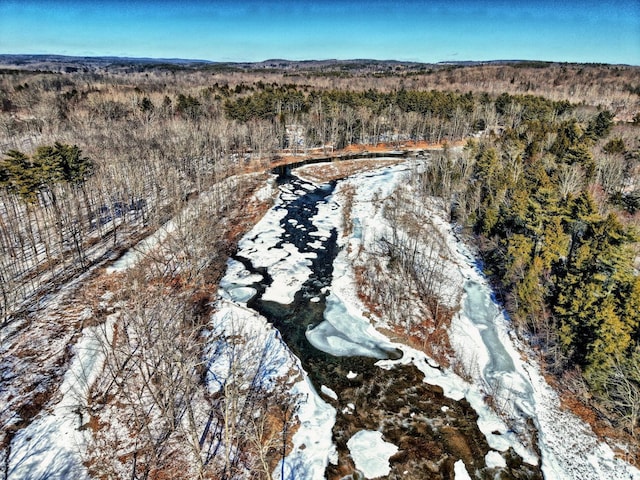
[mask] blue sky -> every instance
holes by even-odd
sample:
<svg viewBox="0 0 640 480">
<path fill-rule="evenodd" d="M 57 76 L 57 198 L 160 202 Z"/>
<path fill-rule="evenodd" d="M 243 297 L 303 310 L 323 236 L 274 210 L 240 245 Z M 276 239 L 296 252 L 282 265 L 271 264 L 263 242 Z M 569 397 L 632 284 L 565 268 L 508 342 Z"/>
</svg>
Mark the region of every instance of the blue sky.
<svg viewBox="0 0 640 480">
<path fill-rule="evenodd" d="M 297 59 L 364 58 L 430 62 L 461 60 L 520 59 L 560 61 L 640 64 L 640 0 L 580 0 L 488 1 L 460 0 L 330 0 L 321 2 L 282 0 L 209 1 L 201 0 L 172 1 L 168 0 L 0 0 L 0 53 L 38 53 L 99 56 L 104 55 L 143 57 L 204 59 L 216 61 L 258 61 L 273 58 Z"/>
</svg>

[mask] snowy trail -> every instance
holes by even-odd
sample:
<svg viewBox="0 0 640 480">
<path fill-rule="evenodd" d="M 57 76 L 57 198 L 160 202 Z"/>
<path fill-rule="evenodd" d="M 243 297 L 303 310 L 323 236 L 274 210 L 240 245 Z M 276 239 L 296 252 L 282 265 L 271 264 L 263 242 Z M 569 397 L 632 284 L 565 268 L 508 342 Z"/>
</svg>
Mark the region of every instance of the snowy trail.
<svg viewBox="0 0 640 480">
<path fill-rule="evenodd" d="M 487 298 L 487 291 L 483 289 L 482 285 L 474 281 L 468 280 L 465 284 L 464 288 L 465 296 L 463 307 L 463 311 L 479 329 L 482 340 L 487 349 L 489 355 L 489 359 L 483 373 L 485 377 L 503 373 L 510 373 L 515 371 L 515 367 L 511 357 L 498 337 L 498 332 L 493 328 L 493 324 L 496 318 L 500 315 L 500 311 L 497 306 Z"/>
<path fill-rule="evenodd" d="M 8 460 L 8 480 L 64 480 L 72 478 L 80 480 L 89 478 L 86 468 L 83 464 L 85 450 L 89 432 L 80 428 L 89 418 L 83 415 L 87 407 L 89 390 L 102 370 L 105 358 L 103 344 L 104 340 L 110 341 L 117 314 L 109 316 L 104 325 L 84 328 L 81 338 L 74 347 L 75 354 L 70 366 L 65 375 L 59 391 L 62 399 L 52 407 L 50 412 L 44 411 L 27 427 L 17 433 L 11 444 L 11 454 Z"/>
</svg>

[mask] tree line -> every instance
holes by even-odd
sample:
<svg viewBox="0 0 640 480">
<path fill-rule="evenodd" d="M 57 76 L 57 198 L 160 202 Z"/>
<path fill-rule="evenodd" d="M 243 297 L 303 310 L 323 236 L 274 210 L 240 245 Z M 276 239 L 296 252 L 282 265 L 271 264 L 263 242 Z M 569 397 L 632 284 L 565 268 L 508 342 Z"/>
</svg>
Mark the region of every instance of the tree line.
<svg viewBox="0 0 640 480">
<path fill-rule="evenodd" d="M 522 115 L 530 116 L 535 115 L 550 119 L 571 110 L 573 105 L 566 101 L 554 101 L 531 95 L 515 95 L 503 94 L 494 99 L 487 94 L 460 93 L 433 90 L 429 91 L 399 89 L 389 92 L 370 89 L 362 91 L 301 89 L 293 85 L 278 86 L 262 84 L 248 94 L 224 99 L 224 111 L 228 118 L 241 122 L 267 120 L 282 123 L 286 121 L 304 126 L 308 147 L 332 143 L 337 149 L 356 143 L 374 144 L 379 142 L 398 143 L 399 139 L 435 142 L 459 139 L 492 126 L 497 126 L 498 117 L 508 118 L 511 123 L 520 122 Z M 280 142 L 280 148 L 288 146 Z"/>
</svg>

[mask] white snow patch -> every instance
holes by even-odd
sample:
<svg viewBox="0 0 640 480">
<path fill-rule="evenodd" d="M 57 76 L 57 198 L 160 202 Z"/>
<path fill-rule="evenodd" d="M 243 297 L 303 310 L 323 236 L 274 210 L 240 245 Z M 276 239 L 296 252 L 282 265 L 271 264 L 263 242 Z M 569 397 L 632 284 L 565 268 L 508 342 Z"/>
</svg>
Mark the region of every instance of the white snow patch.
<svg viewBox="0 0 640 480">
<path fill-rule="evenodd" d="M 128 250 L 110 266 L 106 268 L 107 273 L 121 272 L 127 270 L 135 265 L 152 251 L 158 245 L 165 241 L 170 234 L 175 231 L 177 227 L 175 221 L 170 220 L 149 236 L 139 242 L 134 246 Z"/>
<path fill-rule="evenodd" d="M 324 385 L 322 385 L 321 388 L 321 392 L 327 396 L 335 400 L 338 400 L 338 396 L 335 391 L 334 391 L 330 388 Z"/>
<path fill-rule="evenodd" d="M 349 371 L 347 375 L 348 380 L 349 379 L 353 379 L 357 377 L 358 375 L 358 374 L 352 371 Z"/>
<path fill-rule="evenodd" d="M 274 473 L 274 477 L 284 480 L 313 479 L 323 479 L 326 468 L 329 462 L 337 464 L 337 452 L 332 441 L 332 429 L 335 422 L 336 410 L 321 399 L 304 373 L 304 380 L 296 384 L 292 390 L 292 394 L 304 396 L 298 407 L 297 414 L 300 426 L 292 440 L 293 448 L 291 452 L 284 460 L 280 462 Z"/>
<path fill-rule="evenodd" d="M 255 192 L 254 196 L 258 201 L 262 202 L 267 200 L 271 198 L 273 195 L 274 190 L 272 182 L 267 182 L 264 186 L 257 191 Z"/>
<path fill-rule="evenodd" d="M 387 358 L 387 354 L 379 348 L 377 342 L 365 336 L 358 337 L 349 335 L 349 324 L 339 324 L 337 328 L 330 321 L 324 321 L 315 327 L 307 330 L 306 335 L 307 339 L 315 348 L 335 356 L 363 356 L 381 359 Z"/>
<path fill-rule="evenodd" d="M 237 286 L 247 286 L 262 280 L 262 276 L 257 274 L 251 274 L 244 266 L 241 262 L 232 259 L 228 259 L 225 275 L 220 282 L 220 287 L 225 290 Z"/>
<path fill-rule="evenodd" d="M 466 469 L 464 462 L 461 460 L 459 460 L 455 462 L 454 467 L 454 476 L 455 480 L 471 480 L 471 478 L 469 474 Z"/>
<path fill-rule="evenodd" d="M 227 269 L 225 275 L 220 282 L 220 293 L 223 298 L 244 304 L 256 294 L 256 289 L 249 286 L 262 280 L 262 276 L 257 274 L 252 274 L 245 268 L 243 264 L 230 258 L 227 262 Z"/>
<path fill-rule="evenodd" d="M 351 403 L 349 403 L 346 407 L 342 409 L 342 412 L 343 414 L 352 415 L 355 410 L 355 406 Z"/>
<path fill-rule="evenodd" d="M 235 287 L 237 288 L 230 289 L 226 291 L 230 299 L 236 302 L 246 304 L 257 292 L 256 288 L 246 287 Z"/>
<path fill-rule="evenodd" d="M 485 458 L 485 462 L 488 468 L 502 468 L 506 467 L 506 461 L 502 455 L 498 451 L 492 450 L 486 454 Z"/>
<path fill-rule="evenodd" d="M 397 446 L 382 439 L 382 433 L 378 431 L 361 430 L 352 436 L 347 443 L 351 456 L 354 461 L 356 469 L 362 472 L 366 478 L 375 478 L 385 476 L 390 473 L 390 469 L 389 458 L 399 451 Z"/>
</svg>

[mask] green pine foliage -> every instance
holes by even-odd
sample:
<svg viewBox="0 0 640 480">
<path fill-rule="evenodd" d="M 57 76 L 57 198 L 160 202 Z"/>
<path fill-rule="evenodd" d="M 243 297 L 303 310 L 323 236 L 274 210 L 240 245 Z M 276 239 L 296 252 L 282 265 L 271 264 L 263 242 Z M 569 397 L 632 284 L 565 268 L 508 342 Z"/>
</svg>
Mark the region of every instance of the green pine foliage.
<svg viewBox="0 0 640 480">
<path fill-rule="evenodd" d="M 0 178 L 2 182 L 0 186 L 6 189 L 9 193 L 17 195 L 27 202 L 31 203 L 35 201 L 38 190 L 42 183 L 39 165 L 31 158 L 19 151 L 15 150 L 10 150 L 5 154 L 5 158 L 0 161 Z"/>
<path fill-rule="evenodd" d="M 74 186 L 80 186 L 93 172 L 94 165 L 90 159 L 82 155 L 82 151 L 75 145 L 68 145 L 57 142 L 52 146 L 39 146 L 33 155 L 29 156 L 17 150 L 11 150 L 6 153 L 4 158 L 0 160 L 0 188 L 6 189 L 9 193 L 17 195 L 30 204 L 36 201 L 38 193 L 58 183 L 64 183 Z"/>
<path fill-rule="evenodd" d="M 602 378 L 616 366 L 616 355 L 631 355 L 638 347 L 640 339 L 640 281 L 633 267 L 634 255 L 631 248 L 639 239 L 614 213 L 602 214 L 603 208 L 596 203 L 588 188 L 596 182 L 595 142 L 609 134 L 612 126 L 612 114 L 601 112 L 584 124 L 573 118 L 558 118 L 558 111 L 529 106 L 524 98 L 505 95 L 497 97 L 496 108 L 499 113 L 515 110 L 534 112 L 536 118 L 524 120 L 524 125 L 517 129 L 508 129 L 496 141 L 487 140 L 475 148 L 475 165 L 463 196 L 467 199 L 479 199 L 475 204 L 471 201 L 457 203 L 476 207 L 463 217 L 469 219 L 478 237 L 487 270 L 496 284 L 517 327 L 534 333 L 541 333 L 548 343 L 560 346 L 564 361 L 555 368 L 578 367 L 584 371 L 587 379 Z M 571 189 L 561 186 L 570 170 L 577 172 L 577 180 Z M 618 138 L 606 143 L 605 150 L 617 152 L 624 148 Z M 603 384 L 593 380 L 591 386 L 604 395 Z M 554 138 L 554 142 L 543 142 L 544 137 Z M 540 117 L 555 121 L 541 122 Z"/>
<path fill-rule="evenodd" d="M 478 99 L 471 93 L 457 93 L 431 90 L 427 91 L 401 89 L 391 92 L 383 92 L 371 89 L 364 91 L 336 90 L 313 90 L 307 93 L 292 85 L 284 85 L 279 87 L 268 86 L 245 96 L 237 96 L 226 100 L 224 107 L 227 117 L 244 122 L 253 119 L 273 118 L 282 111 L 295 112 L 308 112 L 314 104 L 322 105 L 324 112 L 328 114 L 336 107 L 365 108 L 377 115 L 387 112 L 394 107 L 405 113 L 410 112 L 442 118 L 450 118 L 458 111 L 468 114 L 472 113 Z M 520 99 L 526 103 L 525 111 L 527 117 L 548 120 L 558 113 L 571 107 L 565 102 L 552 102 L 541 97 L 527 96 L 510 96 L 505 94 L 510 102 Z"/>
</svg>

